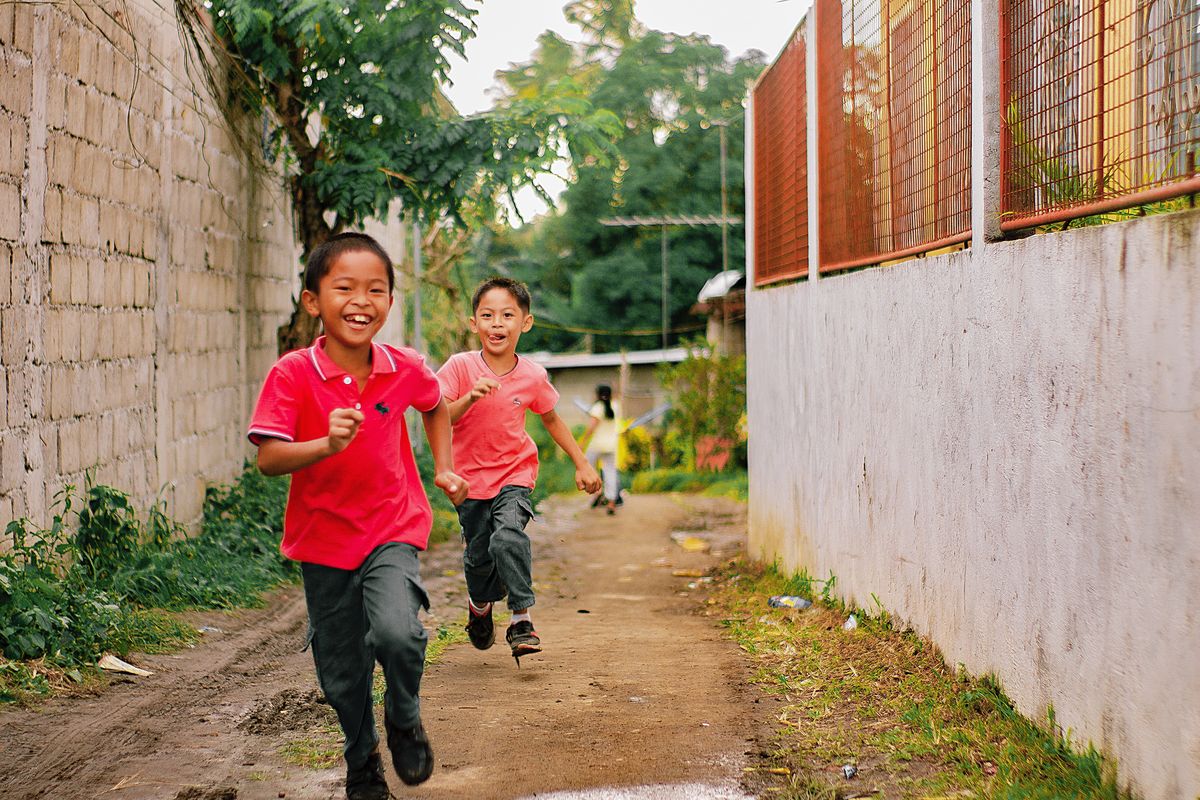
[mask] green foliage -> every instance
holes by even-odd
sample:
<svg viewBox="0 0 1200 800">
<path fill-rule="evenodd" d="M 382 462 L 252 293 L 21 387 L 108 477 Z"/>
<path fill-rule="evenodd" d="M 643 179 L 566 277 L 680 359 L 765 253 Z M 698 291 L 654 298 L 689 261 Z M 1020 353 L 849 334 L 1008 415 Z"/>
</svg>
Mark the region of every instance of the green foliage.
<svg viewBox="0 0 1200 800">
<path fill-rule="evenodd" d="M 623 472 L 636 473 L 651 468 L 655 445 L 654 439 L 644 426 L 626 431 L 621 435 L 621 466 Z"/>
<path fill-rule="evenodd" d="M 207 492 L 200 536 L 172 540 L 165 548 L 156 545 L 139 548 L 123 560 L 111 578 L 111 591 L 137 604 L 176 610 L 192 608 L 234 608 L 256 603 L 263 592 L 299 577 L 298 566 L 278 552 L 289 480 L 282 478 L 268 478 L 248 464 L 238 481 L 229 487 L 210 487 Z"/>
<path fill-rule="evenodd" d="M 739 471 L 717 472 L 697 472 L 684 468 L 665 468 L 639 472 L 634 475 L 630 488 L 634 493 L 683 492 L 702 493 L 708 496 L 719 496 L 744 501 L 748 500 L 748 478 L 746 473 Z"/>
<path fill-rule="evenodd" d="M 11 542 L 11 549 L 0 556 L 0 654 L 9 659 L 47 658 L 55 663 L 67 665 L 92 662 L 100 655 L 102 643 L 120 619 L 121 611 L 109 595 L 90 584 L 88 570 L 81 564 L 79 550 L 68 529 L 66 520 L 72 509 L 72 486 L 56 495 L 53 519 L 49 529 L 37 529 L 26 519 L 14 520 L 7 525 L 5 533 Z"/>
<path fill-rule="evenodd" d="M 526 429 L 538 448 L 539 466 L 538 477 L 530 498 L 535 510 L 539 510 L 541 501 L 552 495 L 578 491 L 575 482 L 575 465 L 566 454 L 561 450 L 547 431 L 539 418 L 527 414 Z M 573 435 L 578 439 L 582 431 L 582 427 L 573 431 Z"/>
<path fill-rule="evenodd" d="M 30 664 L 14 661 L 7 661 L 0 657 L 0 704 L 20 702 L 32 697 L 44 696 L 51 691 L 51 685 L 45 673 L 36 669 Z"/>
<path fill-rule="evenodd" d="M 415 458 L 425 492 L 430 502 L 433 514 L 432 526 L 429 541 L 430 545 L 448 541 L 459 535 L 460 524 L 454 507 L 442 490 L 434 484 L 435 472 L 433 458 L 428 446 L 415 453 Z"/>
<path fill-rule="evenodd" d="M 41 660 L 52 669 L 66 670 L 93 664 L 103 652 L 153 651 L 177 646 L 195 638 L 195 632 L 161 612 L 145 609 L 222 608 L 253 603 L 260 593 L 298 575 L 296 566 L 277 552 L 288 481 L 266 478 L 249 468 L 235 486 L 209 489 L 201 534 L 193 538 L 170 538 L 183 530 L 156 504 L 142 522 L 128 496 L 108 486 L 88 484 L 82 504 L 70 485 L 56 495 L 50 527 L 41 530 L 26 519 L 12 520 L 5 529 L 11 547 L 0 555 L 0 656 L 15 661 Z M 30 669 L 1 662 L 0 699 L 11 699 L 49 686 L 32 678 Z"/>
<path fill-rule="evenodd" d="M 537 315 L 558 327 L 537 326 L 527 335 L 531 349 L 569 350 L 581 345 L 581 335 L 560 329 L 565 325 L 607 331 L 651 330 L 652 336 L 604 335 L 595 342 L 601 350 L 656 346 L 661 317 L 661 230 L 604 227 L 598 219 L 620 215 L 719 214 L 721 210 L 720 131 L 714 122 L 726 122 L 728 209 L 734 216 L 743 213 L 743 101 L 749 84 L 765 66 L 765 55 L 755 50 L 735 59 L 706 37 L 647 30 L 633 18 L 633 4 L 624 0 L 590 0 L 569 5 L 566 13 L 586 31 L 583 43 L 567 42 L 552 32 L 543 33 L 533 60 L 499 74 L 511 97 L 535 96 L 569 77 L 595 107 L 610 109 L 622 123 L 616 168 L 585 157 L 573 159 L 575 178 L 563 197 L 562 210 L 539 221 L 532 229 L 500 232 L 476 273 L 501 271 L 538 287 Z M 669 229 L 670 315 L 673 326 L 684 326 L 700 286 L 722 266 L 720 227 Z M 745 255 L 742 227 L 729 227 L 729 264 L 739 263 Z"/>
<path fill-rule="evenodd" d="M 735 442 L 739 439 L 741 422 L 746 410 L 745 386 L 746 369 L 744 356 L 715 355 L 705 351 L 703 341 L 695 341 L 688 344 L 689 355 L 682 363 L 661 365 L 659 372 L 662 383 L 672 392 L 673 404 L 667 424 L 677 429 L 690 445 L 685 464 L 694 465 L 694 448 L 700 437 L 711 436 Z"/>
<path fill-rule="evenodd" d="M 877 794 L 889 797 L 979 797 L 1009 800 L 1128 800 L 1130 794 L 1120 788 L 1115 766 L 1090 745 L 1081 748 L 1058 726 L 1051 710 L 1041 725 L 1020 715 L 993 676 L 976 677 L 948 667 L 934 646 L 910 632 L 896 631 L 885 616 L 860 614 L 858 629 L 848 633 L 841 628 L 847 609 L 830 599 L 834 580 L 819 581 L 806 574 L 788 576 L 774 568 L 738 561 L 717 576 L 715 601 L 733 638 L 754 658 L 761 690 L 785 698 L 779 709 L 778 747 L 771 760 L 786 777 L 785 785 L 775 789 L 782 798 L 831 797 L 846 784 L 829 772 L 830 764 L 857 763 Z M 766 608 L 766 598 L 780 593 L 812 597 L 821 585 L 819 602 L 806 612 Z"/>
<path fill-rule="evenodd" d="M 282 158 L 294 176 L 292 196 L 301 212 L 301 226 L 322 224 L 306 212 L 313 210 L 336 212 L 335 231 L 373 217 L 384 218 L 393 198 L 431 219 L 459 215 L 468 200 L 489 205 L 495 197 L 524 184 L 555 163 L 560 142 L 575 151 L 603 155 L 617 122 L 609 113 L 596 110 L 564 81 L 555 93 L 520 99 L 493 113 L 460 118 L 440 91 L 448 81 L 451 55 L 465 56 L 464 45 L 475 33 L 475 9 L 457 0 L 390 2 L 314 0 L 282 4 L 269 0 L 213 0 L 203 4 L 210 9 L 211 30 L 196 0 L 177 0 L 177 7 L 199 54 L 211 52 L 208 68 L 231 83 L 233 103 L 269 121 L 264 144 L 270 159 Z"/>
<path fill-rule="evenodd" d="M 167 516 L 162 504 L 155 504 L 148 513 L 147 523 L 143 526 L 128 495 L 108 486 L 96 485 L 88 475 L 84 505 L 79 514 L 75 539 L 83 565 L 87 568 L 93 581 L 100 583 L 110 581 L 115 570 L 133 558 L 141 548 L 162 549 L 174 537 L 182 533 L 182 528 Z"/>
</svg>

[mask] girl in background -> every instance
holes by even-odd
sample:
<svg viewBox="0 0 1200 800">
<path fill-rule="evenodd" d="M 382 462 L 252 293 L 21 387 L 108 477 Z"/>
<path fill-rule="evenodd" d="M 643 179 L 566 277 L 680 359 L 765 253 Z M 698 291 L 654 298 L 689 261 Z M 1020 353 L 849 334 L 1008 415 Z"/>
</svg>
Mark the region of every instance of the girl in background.
<svg viewBox="0 0 1200 800">
<path fill-rule="evenodd" d="M 586 456 L 588 462 L 594 465 L 599 459 L 602 463 L 603 494 L 609 516 L 615 513 L 619 490 L 619 479 L 617 467 L 618 434 L 618 422 L 619 412 L 612 399 L 612 388 L 606 384 L 599 384 L 596 388 L 596 401 L 589 410 L 590 419 L 586 430 L 583 435 L 583 441 L 588 441 Z"/>
</svg>

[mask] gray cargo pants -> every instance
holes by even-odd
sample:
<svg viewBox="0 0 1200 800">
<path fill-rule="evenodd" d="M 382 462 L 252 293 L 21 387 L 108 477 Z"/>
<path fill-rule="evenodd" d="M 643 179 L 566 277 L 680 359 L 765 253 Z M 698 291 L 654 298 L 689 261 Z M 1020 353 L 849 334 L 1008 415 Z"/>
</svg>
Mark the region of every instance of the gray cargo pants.
<svg viewBox="0 0 1200 800">
<path fill-rule="evenodd" d="M 380 741 L 375 728 L 372 699 L 372 681 L 376 659 L 381 664 L 386 681 L 385 714 L 391 726 L 412 727 L 420 721 L 419 689 L 423 670 L 427 633 L 418 618 L 418 607 L 430 608 L 428 598 L 419 578 L 418 550 L 410 544 L 386 543 L 374 549 L 357 569 L 345 570 L 308 563 L 301 564 L 309 621 L 309 634 L 318 680 L 325 697 L 336 712 L 345 737 L 344 754 L 348 767 L 359 769 Z"/>
<path fill-rule="evenodd" d="M 530 540 L 524 529 L 533 516 L 529 487 L 504 486 L 496 497 L 489 499 L 468 499 L 457 507 L 465 545 L 463 558 L 464 572 L 470 597 L 477 603 L 498 601 L 508 596 L 507 606 L 512 610 L 521 610 L 531 607 L 535 601 L 532 586 L 532 556 Z"/>
</svg>

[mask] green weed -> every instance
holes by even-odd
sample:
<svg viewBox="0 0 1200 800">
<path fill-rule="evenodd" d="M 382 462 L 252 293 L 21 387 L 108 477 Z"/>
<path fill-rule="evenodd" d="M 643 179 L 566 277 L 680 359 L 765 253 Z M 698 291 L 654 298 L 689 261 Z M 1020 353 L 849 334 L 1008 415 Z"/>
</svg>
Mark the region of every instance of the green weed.
<svg viewBox="0 0 1200 800">
<path fill-rule="evenodd" d="M 95 674 L 94 664 L 103 652 L 168 652 L 195 640 L 196 632 L 159 609 L 224 608 L 253 602 L 262 592 L 297 576 L 296 567 L 277 552 L 288 482 L 264 477 L 248 468 L 234 486 L 208 490 L 201 534 L 188 538 L 158 503 L 142 519 L 127 494 L 89 481 L 81 498 L 70 485 L 55 495 L 51 524 L 43 530 L 24 518 L 10 522 L 4 531 L 10 547 L 0 555 L 0 657 L 0 702 L 10 702 L 53 691 L 64 676 L 76 684 Z"/>
<path fill-rule="evenodd" d="M 1085 799 L 1122 800 L 1131 796 L 1118 784 L 1114 765 L 1089 745 L 1081 749 L 1059 730 L 1051 711 L 1041 726 L 1019 714 L 993 677 L 975 678 L 946 666 L 936 648 L 915 635 L 896 631 L 879 603 L 875 615 L 858 610 L 859 628 L 851 633 L 841 629 L 847 610 L 832 595 L 836 577 L 818 580 L 806 574 L 784 575 L 776 568 L 735 561 L 719 578 L 714 599 L 725 615 L 724 625 L 755 665 L 755 680 L 763 691 L 783 698 L 777 746 L 771 762 L 792 775 L 775 788 L 787 800 L 831 797 L 830 792 L 845 788 L 839 767 L 850 762 L 860 769 L 854 788 L 879 792 L 888 797 L 966 796 L 1012 800 Z M 775 594 L 801 594 L 819 602 L 804 612 L 766 607 L 765 598 Z"/>
<path fill-rule="evenodd" d="M 699 472 L 684 468 L 668 468 L 641 472 L 635 475 L 630 489 L 636 493 L 675 492 L 698 492 L 710 496 L 720 496 L 745 501 L 748 496 L 748 479 L 746 473 L 741 471 L 711 472 Z"/>
</svg>

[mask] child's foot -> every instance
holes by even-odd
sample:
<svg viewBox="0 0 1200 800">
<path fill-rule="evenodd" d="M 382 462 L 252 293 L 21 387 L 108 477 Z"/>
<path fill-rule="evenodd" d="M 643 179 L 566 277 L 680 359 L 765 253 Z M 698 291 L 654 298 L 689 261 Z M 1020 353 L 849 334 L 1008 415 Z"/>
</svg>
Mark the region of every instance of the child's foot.
<svg viewBox="0 0 1200 800">
<path fill-rule="evenodd" d="M 465 628 L 471 642 L 476 649 L 483 650 L 489 649 L 495 642 L 495 629 L 492 614 L 493 603 L 485 603 L 484 610 L 477 612 L 474 604 L 469 601 L 468 606 L 468 621 Z"/>
<path fill-rule="evenodd" d="M 374 752 L 369 755 L 366 763 L 358 769 L 347 769 L 347 773 L 345 789 L 348 800 L 388 800 L 390 794 L 383 770 L 381 757 L 378 752 Z"/>
<path fill-rule="evenodd" d="M 508 627 L 506 634 L 506 640 L 511 648 L 513 657 L 519 661 L 520 657 L 531 654 L 541 652 L 540 641 L 531 621 L 527 619 L 515 622 Z"/>
<path fill-rule="evenodd" d="M 406 785 L 417 785 L 428 779 L 434 768 L 434 759 L 431 746 L 422 724 L 418 722 L 414 727 L 404 729 L 392 726 L 385 718 L 385 726 L 387 730 L 387 743 L 392 756 L 393 765 L 397 774 Z"/>
</svg>

